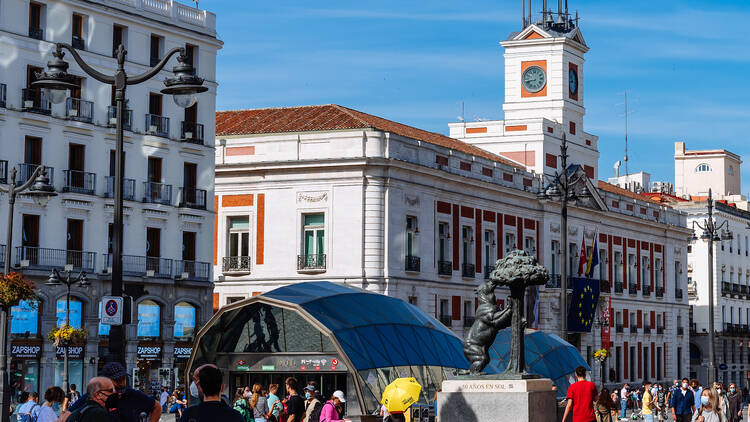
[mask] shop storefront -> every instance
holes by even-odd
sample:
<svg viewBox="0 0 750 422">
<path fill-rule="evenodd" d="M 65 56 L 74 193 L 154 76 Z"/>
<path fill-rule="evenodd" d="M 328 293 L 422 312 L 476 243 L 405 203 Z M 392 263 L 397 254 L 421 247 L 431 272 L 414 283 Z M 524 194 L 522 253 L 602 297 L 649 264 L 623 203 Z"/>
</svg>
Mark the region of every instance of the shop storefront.
<svg viewBox="0 0 750 422">
<path fill-rule="evenodd" d="M 81 387 L 85 386 L 84 381 L 84 367 L 85 347 L 82 345 L 72 345 L 68 347 L 68 382 L 77 386 L 78 391 L 81 391 Z M 54 385 L 63 386 L 64 361 L 65 346 L 57 346 L 56 351 L 55 374 Z"/>
<path fill-rule="evenodd" d="M 192 343 L 186 342 L 176 342 L 174 346 L 173 363 L 174 361 L 174 383 L 170 388 L 186 388 L 190 383 L 184 378 L 187 370 L 187 365 L 193 349 L 192 347 Z"/>
<path fill-rule="evenodd" d="M 40 373 L 40 362 L 42 347 L 42 343 L 41 339 L 15 339 L 11 341 L 10 350 L 10 357 L 11 361 L 9 374 L 11 389 L 11 396 L 13 401 L 17 401 L 21 392 L 38 392 L 40 387 L 39 381 Z"/>
<path fill-rule="evenodd" d="M 161 342 L 148 342 L 140 341 L 137 346 L 137 361 L 136 368 L 133 369 L 133 384 L 134 388 L 150 395 L 159 391 L 162 385 L 167 386 L 171 386 L 171 374 L 162 372 L 162 358 L 163 346 Z"/>
</svg>

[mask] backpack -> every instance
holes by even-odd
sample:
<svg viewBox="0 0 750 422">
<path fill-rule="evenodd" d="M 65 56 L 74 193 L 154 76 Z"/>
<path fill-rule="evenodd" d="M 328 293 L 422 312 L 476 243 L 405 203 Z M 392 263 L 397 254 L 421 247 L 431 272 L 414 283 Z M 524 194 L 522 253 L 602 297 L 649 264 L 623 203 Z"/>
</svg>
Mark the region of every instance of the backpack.
<svg viewBox="0 0 750 422">
<path fill-rule="evenodd" d="M 312 421 L 319 422 L 320 420 L 320 416 L 322 411 L 323 405 L 319 402 L 321 401 L 317 401 L 315 404 L 313 409 L 308 420 L 310 422 L 314 422 Z"/>
<path fill-rule="evenodd" d="M 37 419 L 33 417 L 33 413 L 34 409 L 40 405 L 36 404 L 31 407 L 31 408 L 28 413 L 20 414 L 18 416 L 18 422 L 33 422 Z"/>
<path fill-rule="evenodd" d="M 77 391 L 73 391 L 70 393 L 69 406 L 72 406 L 80 397 L 80 393 Z"/>
<path fill-rule="evenodd" d="M 251 421 L 253 419 L 253 415 L 244 400 L 239 399 L 234 403 L 233 408 L 234 410 L 240 413 L 244 421 L 247 422 Z"/>
<path fill-rule="evenodd" d="M 89 404 L 80 409 L 77 410 L 70 414 L 68 418 L 67 417 L 66 422 L 79 422 L 82 418 L 85 412 L 94 407 L 96 405 Z"/>
</svg>

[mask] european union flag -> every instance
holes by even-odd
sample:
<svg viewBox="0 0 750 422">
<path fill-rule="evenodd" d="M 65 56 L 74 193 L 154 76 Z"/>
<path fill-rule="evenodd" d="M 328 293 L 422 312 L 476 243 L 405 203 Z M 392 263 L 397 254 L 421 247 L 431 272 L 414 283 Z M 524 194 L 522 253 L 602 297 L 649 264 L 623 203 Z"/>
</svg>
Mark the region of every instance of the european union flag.
<svg viewBox="0 0 750 422">
<path fill-rule="evenodd" d="M 595 280 L 584 278 L 572 278 L 572 285 L 573 291 L 568 312 L 568 332 L 590 332 L 593 320 L 596 312 L 596 308 L 600 292 L 600 287 L 599 280 Z"/>
</svg>

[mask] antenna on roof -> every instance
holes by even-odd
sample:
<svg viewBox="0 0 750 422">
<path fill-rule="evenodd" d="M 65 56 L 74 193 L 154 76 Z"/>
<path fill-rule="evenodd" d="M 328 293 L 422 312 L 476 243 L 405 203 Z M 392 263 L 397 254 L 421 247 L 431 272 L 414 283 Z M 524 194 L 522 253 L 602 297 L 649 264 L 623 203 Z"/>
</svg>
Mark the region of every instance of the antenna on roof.
<svg viewBox="0 0 750 422">
<path fill-rule="evenodd" d="M 526 28 L 526 9 L 525 11 L 526 5 L 526 0 L 521 0 L 522 2 L 522 30 Z"/>
<path fill-rule="evenodd" d="M 533 24 L 532 17 L 532 0 L 529 0 L 528 9 L 528 24 L 531 25 Z"/>
<path fill-rule="evenodd" d="M 629 176 L 629 172 L 628 165 L 629 161 L 628 148 L 628 143 L 629 121 L 629 115 L 635 111 L 629 109 L 629 105 L 628 94 L 626 90 L 623 94 L 624 94 L 624 103 L 619 104 L 624 104 L 625 110 L 624 116 L 625 118 L 625 153 L 624 157 L 623 162 L 625 166 L 625 176 Z"/>
<path fill-rule="evenodd" d="M 568 10 L 568 0 L 565 0 L 565 25 L 567 30 L 569 27 L 569 22 L 570 20 Z"/>
</svg>

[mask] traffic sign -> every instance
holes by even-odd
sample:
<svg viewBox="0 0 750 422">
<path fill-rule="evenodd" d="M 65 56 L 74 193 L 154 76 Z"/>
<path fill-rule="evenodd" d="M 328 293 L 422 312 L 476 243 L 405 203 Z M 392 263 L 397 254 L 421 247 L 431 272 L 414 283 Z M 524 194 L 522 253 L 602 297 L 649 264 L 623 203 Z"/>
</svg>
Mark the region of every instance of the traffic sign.
<svg viewBox="0 0 750 422">
<path fill-rule="evenodd" d="M 101 323 L 107 325 L 122 325 L 122 318 L 123 298 L 120 296 L 103 296 L 101 304 L 102 308 L 101 317 Z"/>
</svg>

